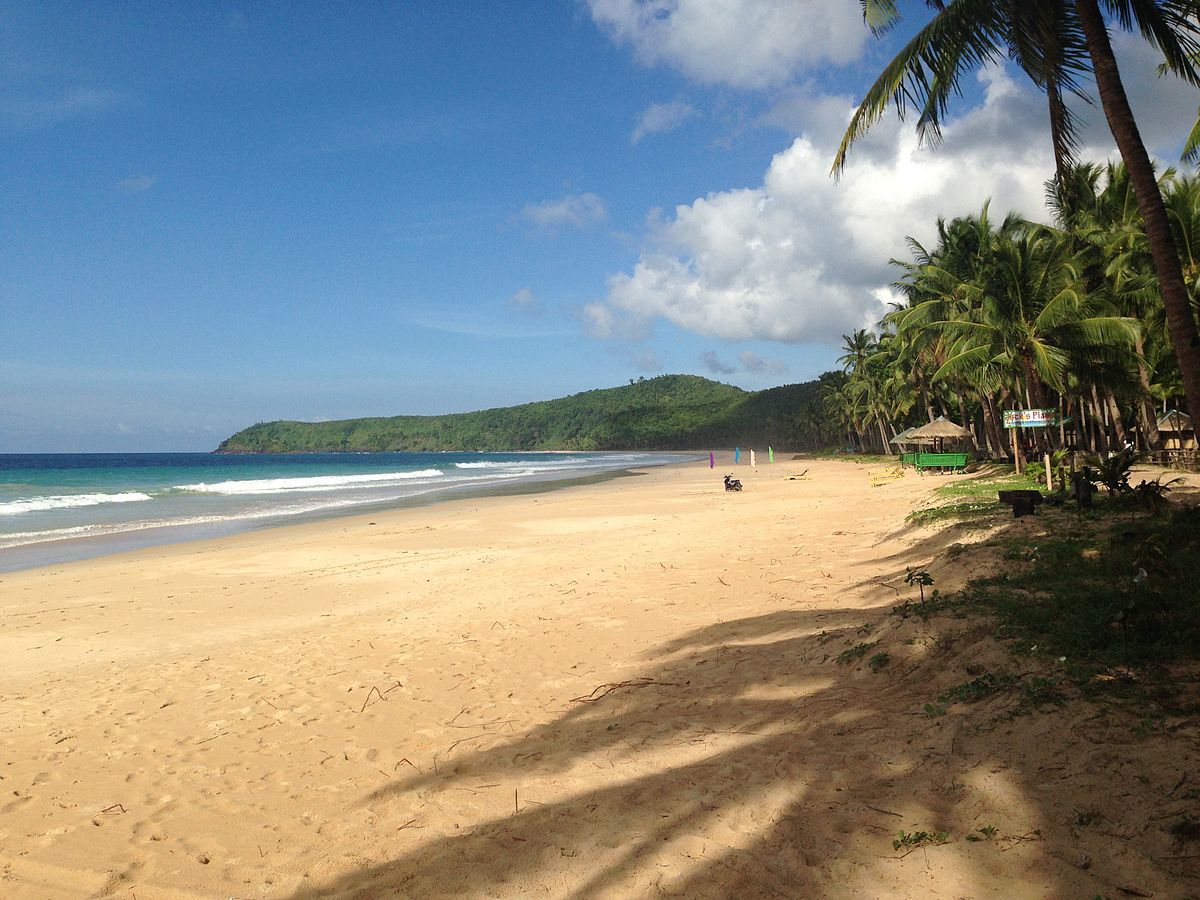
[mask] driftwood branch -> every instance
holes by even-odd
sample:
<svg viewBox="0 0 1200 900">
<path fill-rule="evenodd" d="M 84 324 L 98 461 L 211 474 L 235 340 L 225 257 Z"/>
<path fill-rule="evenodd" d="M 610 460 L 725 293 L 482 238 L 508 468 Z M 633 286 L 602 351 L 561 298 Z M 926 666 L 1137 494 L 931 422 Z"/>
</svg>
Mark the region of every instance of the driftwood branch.
<svg viewBox="0 0 1200 900">
<path fill-rule="evenodd" d="M 597 686 L 590 694 L 580 697 L 572 698 L 571 702 L 581 702 L 586 703 L 595 702 L 615 691 L 625 688 L 639 688 L 653 685 L 664 686 L 683 686 L 678 683 L 661 682 L 649 679 L 634 679 L 617 683 L 608 683 Z"/>
</svg>

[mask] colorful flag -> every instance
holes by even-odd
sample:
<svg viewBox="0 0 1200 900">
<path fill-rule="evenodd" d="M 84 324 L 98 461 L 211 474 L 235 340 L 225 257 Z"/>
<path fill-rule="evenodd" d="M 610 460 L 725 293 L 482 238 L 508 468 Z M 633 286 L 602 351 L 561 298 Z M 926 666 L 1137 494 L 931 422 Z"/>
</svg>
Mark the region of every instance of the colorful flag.
<svg viewBox="0 0 1200 900">
<path fill-rule="evenodd" d="M 740 458 L 740 448 L 736 447 L 735 448 L 734 461 L 735 465 L 739 464 Z"/>
<path fill-rule="evenodd" d="M 750 465 L 755 468 L 756 465 L 755 452 L 752 448 L 750 451 Z"/>
<path fill-rule="evenodd" d="M 714 453 L 710 450 L 710 469 L 715 468 L 715 458 Z"/>
<path fill-rule="evenodd" d="M 770 464 L 774 462 L 773 448 L 769 446 L 768 448 L 769 460 Z"/>
</svg>

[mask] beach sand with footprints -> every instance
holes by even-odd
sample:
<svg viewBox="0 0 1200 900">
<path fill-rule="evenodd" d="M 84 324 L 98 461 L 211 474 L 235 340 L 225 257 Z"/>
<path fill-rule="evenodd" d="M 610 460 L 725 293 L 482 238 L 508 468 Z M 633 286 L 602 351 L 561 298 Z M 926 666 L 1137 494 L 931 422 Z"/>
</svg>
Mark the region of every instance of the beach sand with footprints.
<svg viewBox="0 0 1200 900">
<path fill-rule="evenodd" d="M 1200 759 L 1194 722 L 1147 741 L 1138 735 L 1136 714 L 1074 698 L 1062 708 L 1016 716 L 1003 695 L 929 716 L 924 704 L 975 673 L 1013 665 L 986 621 L 895 617 L 890 610 L 916 590 L 903 582 L 906 566 L 926 567 L 943 593 L 999 563 L 991 551 L 944 552 L 983 533 L 907 527 L 905 517 L 943 480 L 909 475 L 873 486 L 867 466 L 827 459 L 738 468 L 745 491 L 727 494 L 706 461 L 538 495 L 477 499 L 285 528 L 6 575 L 0 579 L 0 894 L 8 898 L 357 897 L 760 897 L 1068 897 L 1200 895 L 1196 850 L 1162 827 L 1172 813 L 1196 808 Z M 894 845 L 898 835 L 924 831 L 947 842 Z M 1003 525 L 1037 539 L 1038 516 Z"/>
</svg>

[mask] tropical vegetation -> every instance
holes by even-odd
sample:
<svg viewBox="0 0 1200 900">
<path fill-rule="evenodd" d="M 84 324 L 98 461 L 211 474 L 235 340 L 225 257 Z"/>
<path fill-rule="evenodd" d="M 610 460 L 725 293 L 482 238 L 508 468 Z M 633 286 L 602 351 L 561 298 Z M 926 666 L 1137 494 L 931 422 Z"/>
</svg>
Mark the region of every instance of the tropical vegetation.
<svg viewBox="0 0 1200 900">
<path fill-rule="evenodd" d="M 1093 413 L 1099 413 L 1123 392 L 1129 367 L 1121 362 L 1120 346 L 1161 329 L 1191 409 L 1200 409 L 1200 341 L 1195 318 L 1195 280 L 1188 281 L 1181 262 L 1180 223 L 1162 189 L 1130 109 L 1110 41 L 1108 23 L 1139 34 L 1164 55 L 1163 69 L 1197 86 L 1200 30 L 1196 0 L 925 0 L 935 14 L 880 74 L 853 116 L 834 161 L 834 173 L 842 170 L 850 147 L 893 103 L 902 116 L 910 105 L 920 110 L 916 128 L 923 137 L 937 140 L 942 121 L 966 71 L 1006 60 L 1025 72 L 1047 96 L 1056 169 L 1053 184 L 1065 237 L 1014 223 L 1019 232 L 985 240 L 984 255 L 950 301 L 900 317 L 897 334 L 928 315 L 945 347 L 926 348 L 933 357 L 950 349 L 936 371 L 948 379 L 973 375 L 987 380 L 986 394 L 998 395 L 1002 371 L 1016 366 L 1021 373 L 1003 386 L 1035 403 L 1043 387 L 1064 398 L 1097 389 Z M 1065 95 L 1087 96 L 1080 78 L 1093 78 L 1102 108 L 1122 158 L 1138 216 L 1135 224 L 1129 208 L 1122 210 L 1137 239 L 1127 250 L 1141 259 L 1139 268 L 1111 242 L 1083 253 L 1087 239 L 1074 210 L 1076 125 Z M 866 21 L 877 34 L 892 30 L 902 17 L 896 0 L 860 0 Z M 947 288 L 964 273 L 950 268 L 945 284 L 935 285 L 933 274 L 921 260 L 922 274 L 908 284 L 930 301 L 926 290 Z M 1136 299 L 1121 288 L 1153 301 L 1155 319 L 1139 336 L 1139 323 L 1130 314 Z M 1112 262 L 1114 270 L 1084 269 L 1101 262 Z M 954 324 L 935 316 L 952 308 Z M 938 246 L 936 252 L 956 256 L 951 246 Z M 1013 294 L 1020 282 L 1033 293 Z M 1148 272 L 1154 272 L 1154 286 L 1144 284 Z M 978 267 L 995 266 L 989 276 Z"/>
<path fill-rule="evenodd" d="M 311 423 L 284 421 L 257 424 L 226 439 L 217 452 L 244 453 L 348 451 L 436 451 L 691 449 L 756 445 L 760 448 L 817 449 L 840 440 L 825 416 L 822 395 L 844 380 L 840 374 L 830 373 L 815 381 L 751 392 L 696 376 L 670 375 L 638 380 L 619 387 L 590 391 L 559 399 L 461 414 L 367 418 Z"/>
<path fill-rule="evenodd" d="M 1037 223 L 1012 215 L 996 223 L 985 202 L 979 214 L 937 221 L 935 240 L 928 246 L 909 238 L 910 258 L 892 261 L 900 273 L 896 286 L 901 296 L 872 332 L 865 329 L 843 336 L 845 382 L 825 391 L 826 412 L 858 446 L 877 451 L 894 450 L 891 440 L 902 428 L 944 415 L 972 427 L 977 450 L 999 458 L 1011 453 L 1003 425 L 1005 409 L 1057 409 L 1058 427 L 1030 432 L 1041 452 L 1071 444 L 1085 450 L 1109 451 L 1134 438 L 1145 449 L 1160 449 L 1162 441 L 1156 426 L 1157 410 L 1182 404 L 1184 390 L 1176 355 L 1172 352 L 1161 295 L 1148 262 L 1148 241 L 1124 165 L 1073 164 L 1047 188 L 1054 224 Z M 1168 170 L 1159 180 L 1188 278 L 1189 301 L 1195 307 L 1200 297 L 1200 181 Z"/>
</svg>

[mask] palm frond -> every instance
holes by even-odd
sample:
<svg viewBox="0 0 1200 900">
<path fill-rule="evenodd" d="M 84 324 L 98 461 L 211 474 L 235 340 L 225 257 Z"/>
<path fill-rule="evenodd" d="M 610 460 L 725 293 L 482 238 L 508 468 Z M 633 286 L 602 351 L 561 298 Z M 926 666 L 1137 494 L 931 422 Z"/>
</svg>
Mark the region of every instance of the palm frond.
<svg viewBox="0 0 1200 900">
<path fill-rule="evenodd" d="M 844 167 L 850 146 L 881 118 L 889 104 L 893 104 L 902 120 L 910 105 L 922 108 L 917 130 L 923 139 L 940 137 L 940 122 L 948 106 L 950 96 L 957 92 L 957 79 L 963 71 L 1003 57 L 1003 18 L 993 0 L 957 0 L 933 17 L 884 69 L 869 89 L 853 115 L 836 153 L 831 172 L 837 178 Z M 885 13 L 888 5 L 884 0 L 868 0 L 873 8 L 877 3 Z"/>
</svg>

